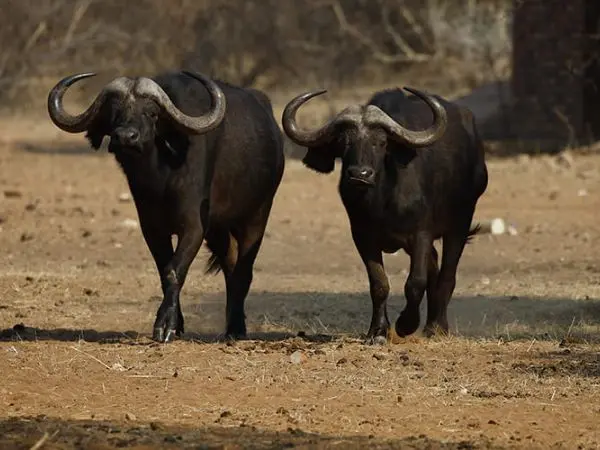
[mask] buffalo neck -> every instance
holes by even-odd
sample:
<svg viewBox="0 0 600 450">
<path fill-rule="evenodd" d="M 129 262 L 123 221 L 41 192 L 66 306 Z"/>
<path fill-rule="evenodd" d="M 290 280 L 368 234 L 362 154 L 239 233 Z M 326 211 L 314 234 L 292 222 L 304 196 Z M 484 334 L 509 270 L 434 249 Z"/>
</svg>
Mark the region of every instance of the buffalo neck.
<svg viewBox="0 0 600 450">
<path fill-rule="evenodd" d="M 144 149 L 142 153 L 137 154 L 126 152 L 116 152 L 115 157 L 117 161 L 124 173 L 133 196 L 149 194 L 161 198 L 163 195 L 172 172 L 172 166 L 167 158 L 155 147 L 148 149 Z"/>
</svg>

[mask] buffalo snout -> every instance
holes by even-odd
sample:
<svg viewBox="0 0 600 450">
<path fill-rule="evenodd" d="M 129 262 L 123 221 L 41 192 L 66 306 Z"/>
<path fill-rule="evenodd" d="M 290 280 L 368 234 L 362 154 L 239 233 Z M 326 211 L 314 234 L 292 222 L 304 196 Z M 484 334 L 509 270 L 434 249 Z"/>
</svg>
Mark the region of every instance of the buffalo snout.
<svg viewBox="0 0 600 450">
<path fill-rule="evenodd" d="M 349 182 L 356 185 L 373 186 L 375 183 L 375 171 L 372 167 L 363 165 L 357 165 L 348 167 L 347 172 L 347 177 Z"/>
<path fill-rule="evenodd" d="M 140 142 L 140 132 L 136 128 L 130 127 L 120 127 L 115 129 L 112 138 L 120 145 L 126 147 L 137 147 Z"/>
</svg>

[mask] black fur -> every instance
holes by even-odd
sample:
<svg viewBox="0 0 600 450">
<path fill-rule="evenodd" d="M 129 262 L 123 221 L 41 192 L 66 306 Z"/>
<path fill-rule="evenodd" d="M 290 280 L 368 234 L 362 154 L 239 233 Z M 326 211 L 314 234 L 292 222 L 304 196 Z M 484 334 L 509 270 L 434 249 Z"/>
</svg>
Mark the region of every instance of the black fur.
<svg viewBox="0 0 600 450">
<path fill-rule="evenodd" d="M 386 335 L 389 325 L 386 302 L 389 292 L 389 283 L 383 265 L 382 252 L 387 253 L 403 249 L 411 257 L 411 269 L 405 286 L 406 306 L 396 323 L 396 331 L 401 337 L 415 332 L 420 324 L 419 306 L 426 291 L 428 304 L 426 332 L 431 335 L 435 330 L 448 331 L 447 306 L 453 293 L 457 267 L 465 245 L 479 230 L 479 226 L 472 226 L 472 219 L 478 199 L 487 188 L 488 177 L 483 148 L 472 112 L 436 96 L 448 113 L 448 125 L 445 134 L 434 144 L 420 149 L 400 144 L 390 139 L 382 128 L 350 125 L 339 126 L 335 137 L 325 145 L 309 149 L 303 161 L 308 167 L 321 173 L 331 173 L 336 157 L 342 160 L 342 171 L 339 184 L 340 195 L 350 220 L 353 239 L 368 273 L 373 309 L 368 339 Z M 433 123 L 433 113 L 426 103 L 417 97 L 405 95 L 400 89 L 391 89 L 374 94 L 368 104 L 377 106 L 405 127 L 414 130 L 426 130 Z M 371 184 L 356 182 L 357 169 L 375 171 Z M 443 238 L 442 268 L 438 268 L 438 255 L 433 241 Z"/>
<path fill-rule="evenodd" d="M 109 148 L 124 171 L 137 209 L 143 234 L 156 263 L 160 275 L 164 298 L 157 314 L 153 338 L 165 342 L 172 333 L 181 334 L 184 328 L 179 298 L 190 265 L 204 240 L 211 252 L 206 271 L 213 273 L 223 271 L 227 290 L 226 334 L 231 337 L 243 337 L 246 333 L 244 302 L 252 281 L 253 265 L 262 241 L 273 201 L 284 171 L 283 138 L 274 117 L 270 101 L 264 93 L 253 89 L 244 89 L 219 81 L 215 81 L 225 94 L 227 105 L 225 118 L 218 128 L 203 135 L 189 135 L 182 132 L 164 115 L 152 100 L 137 98 L 133 101 L 122 98 L 109 99 L 87 133 L 91 146 L 98 149 L 104 136 L 110 136 Z M 200 82 L 182 73 L 164 73 L 153 78 L 181 111 L 194 117 L 205 113 L 211 106 L 210 94 Z M 124 148 L 115 137 L 117 128 L 126 126 L 138 130 L 142 136 L 139 148 Z M 175 250 L 171 244 L 172 235 L 178 235 L 178 244 Z"/>
</svg>

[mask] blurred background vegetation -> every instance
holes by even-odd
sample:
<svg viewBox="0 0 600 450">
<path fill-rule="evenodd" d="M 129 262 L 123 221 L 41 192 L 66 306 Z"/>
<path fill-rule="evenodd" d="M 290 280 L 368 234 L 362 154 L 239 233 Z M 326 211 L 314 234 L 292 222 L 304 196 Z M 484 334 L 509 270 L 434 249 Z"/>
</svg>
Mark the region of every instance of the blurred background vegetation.
<svg viewBox="0 0 600 450">
<path fill-rule="evenodd" d="M 42 106 L 48 89 L 61 77 L 77 71 L 98 71 L 104 75 L 101 81 L 86 83 L 79 88 L 94 91 L 110 77 L 121 75 L 150 75 L 157 72 L 185 67 L 204 72 L 233 83 L 265 89 L 270 94 L 323 86 L 338 90 L 389 83 L 404 84 L 413 80 L 444 95 L 454 95 L 490 81 L 506 79 L 510 76 L 512 2 L 508 0 L 213 0 L 138 0 L 134 2 L 119 0 L 0 0 L 0 106 L 24 110 Z"/>
</svg>

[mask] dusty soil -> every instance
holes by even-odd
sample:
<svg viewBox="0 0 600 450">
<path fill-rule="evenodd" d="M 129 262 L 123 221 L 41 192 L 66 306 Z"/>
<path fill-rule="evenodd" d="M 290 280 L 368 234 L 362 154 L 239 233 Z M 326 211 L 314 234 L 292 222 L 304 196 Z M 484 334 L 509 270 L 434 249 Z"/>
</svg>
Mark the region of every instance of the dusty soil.
<svg viewBox="0 0 600 450">
<path fill-rule="evenodd" d="M 12 120 L 0 123 L 0 375 L 0 448 L 88 448 L 334 448 L 600 448 L 598 421 L 600 410 L 600 267 L 597 252 L 600 242 L 600 154 L 490 160 L 490 185 L 476 213 L 480 221 L 500 216 L 516 226 L 517 235 L 478 236 L 465 252 L 451 309 L 452 337 L 427 339 L 419 334 L 404 340 L 394 337 L 384 346 L 364 346 L 359 337 L 368 327 L 370 308 L 366 276 L 351 241 L 346 218 L 336 192 L 337 176 L 319 176 L 290 161 L 274 207 L 267 235 L 256 265 L 255 280 L 246 306 L 251 339 L 230 345 L 216 340 L 225 320 L 222 276 L 203 276 L 205 253 L 197 258 L 183 293 L 186 338 L 167 345 L 152 343 L 148 338 L 160 299 L 157 274 L 138 227 L 124 178 L 110 155 L 89 150 L 82 136 L 66 136 L 45 123 Z M 386 263 L 393 287 L 390 312 L 394 321 L 404 303 L 402 292 L 409 259 L 401 253 L 387 256 Z"/>
</svg>

